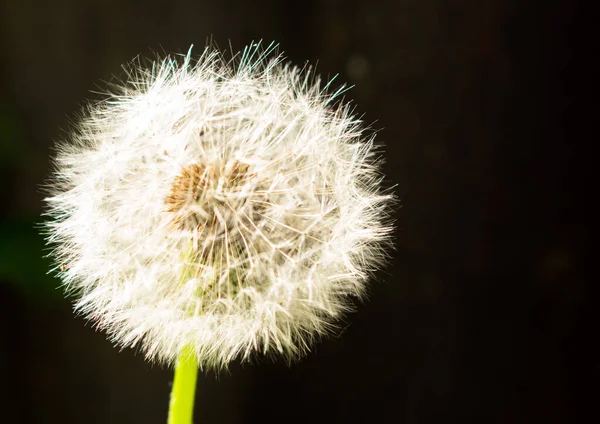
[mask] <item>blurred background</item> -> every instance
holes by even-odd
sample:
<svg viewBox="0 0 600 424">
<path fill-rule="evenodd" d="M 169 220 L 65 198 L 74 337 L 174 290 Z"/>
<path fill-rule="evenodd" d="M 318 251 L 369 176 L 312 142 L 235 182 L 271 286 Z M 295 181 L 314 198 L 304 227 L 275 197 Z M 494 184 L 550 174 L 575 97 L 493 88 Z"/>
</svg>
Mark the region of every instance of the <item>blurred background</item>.
<svg viewBox="0 0 600 424">
<path fill-rule="evenodd" d="M 172 371 L 149 363 L 130 349 L 120 351 L 82 319 L 75 317 L 53 278 L 36 225 L 43 207 L 41 186 L 48 175 L 52 142 L 64 137 L 81 106 L 132 57 L 160 52 L 185 52 L 193 42 L 198 53 L 210 36 L 220 47 L 239 49 L 253 40 L 277 41 L 292 63 L 318 62 L 320 74 L 356 85 L 347 95 L 375 128 L 382 128 L 377 140 L 386 144 L 386 183 L 394 185 L 403 205 L 396 211 L 397 227 L 395 257 L 370 285 L 369 299 L 348 317 L 344 331 L 317 344 L 309 356 L 293 366 L 267 360 L 232 365 L 229 374 L 200 373 L 195 421 L 199 423 L 534 423 L 580 422 L 595 411 L 600 373 L 595 325 L 598 290 L 587 285 L 586 259 L 591 259 L 593 243 L 588 229 L 592 216 L 592 126 L 598 108 L 587 108 L 592 96 L 586 85 L 598 70 L 584 59 L 592 54 L 592 18 L 572 3 L 495 0 L 321 0 L 290 1 L 280 0 L 119 0 L 87 1 L 0 0 L 0 332 L 0 422 L 13 423 L 165 423 Z"/>
</svg>

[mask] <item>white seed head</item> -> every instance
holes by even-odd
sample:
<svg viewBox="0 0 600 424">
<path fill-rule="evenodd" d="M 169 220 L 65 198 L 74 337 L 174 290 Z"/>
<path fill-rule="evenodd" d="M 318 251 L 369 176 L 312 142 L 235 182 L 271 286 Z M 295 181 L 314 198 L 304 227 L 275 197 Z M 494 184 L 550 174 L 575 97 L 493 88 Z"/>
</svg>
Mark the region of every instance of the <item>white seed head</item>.
<svg viewBox="0 0 600 424">
<path fill-rule="evenodd" d="M 366 277 L 386 255 L 391 227 L 387 211 L 391 196 L 380 189 L 381 177 L 373 141 L 345 104 L 336 100 L 343 88 L 331 94 L 307 68 L 301 70 L 284 64 L 280 56 L 269 58 L 274 48 L 251 45 L 230 61 L 211 46 L 194 62 L 190 56 L 168 57 L 147 69 L 132 64 L 128 69 L 128 81 L 105 100 L 91 105 L 68 140 L 58 144 L 55 173 L 50 183 L 46 229 L 60 275 L 68 292 L 77 298 L 75 309 L 90 319 L 120 346 L 139 346 L 149 359 L 172 364 L 185 346 L 195 352 L 200 366 L 221 368 L 237 357 L 245 359 L 255 351 L 277 351 L 291 359 L 306 352 L 313 338 L 330 330 L 349 305 L 349 297 L 362 295 Z"/>
</svg>

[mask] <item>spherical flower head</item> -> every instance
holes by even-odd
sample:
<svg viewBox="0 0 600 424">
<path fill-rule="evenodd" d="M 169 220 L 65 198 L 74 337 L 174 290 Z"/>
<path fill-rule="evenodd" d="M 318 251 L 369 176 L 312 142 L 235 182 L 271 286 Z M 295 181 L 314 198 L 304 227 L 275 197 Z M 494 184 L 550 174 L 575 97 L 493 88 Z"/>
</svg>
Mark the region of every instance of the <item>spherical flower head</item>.
<svg viewBox="0 0 600 424">
<path fill-rule="evenodd" d="M 338 98 L 343 89 L 330 93 L 306 67 L 302 70 L 284 64 L 280 56 L 272 57 L 273 46 L 263 50 L 255 43 L 229 61 L 213 47 L 206 48 L 200 58 L 192 61 L 191 56 L 169 57 L 145 69 L 138 64 L 127 67 L 128 80 L 101 102 L 92 103 L 68 140 L 58 144 L 55 172 L 49 186 L 47 232 L 60 275 L 68 292 L 76 298 L 75 308 L 107 332 L 115 344 L 139 347 L 148 358 L 173 365 L 184 347 L 194 352 L 201 367 L 223 367 L 236 357 L 247 358 L 255 351 L 280 353 L 290 360 L 306 352 L 313 338 L 330 330 L 350 304 L 349 298 L 363 294 L 366 277 L 385 256 L 391 230 L 387 210 L 391 196 L 380 189 L 381 176 L 372 137 Z"/>
</svg>

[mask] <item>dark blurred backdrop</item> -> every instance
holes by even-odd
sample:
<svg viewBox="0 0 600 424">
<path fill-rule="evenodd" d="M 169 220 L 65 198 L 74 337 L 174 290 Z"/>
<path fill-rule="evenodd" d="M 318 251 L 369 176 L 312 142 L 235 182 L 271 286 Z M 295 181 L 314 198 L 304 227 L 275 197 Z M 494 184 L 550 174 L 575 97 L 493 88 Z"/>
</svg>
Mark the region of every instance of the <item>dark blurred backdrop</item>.
<svg viewBox="0 0 600 424">
<path fill-rule="evenodd" d="M 0 5 L 0 384 L 0 423 L 165 423 L 172 371 L 148 364 L 131 350 L 119 351 L 82 319 L 74 317 L 43 257 L 43 241 L 33 226 L 40 221 L 43 195 L 39 189 L 49 170 L 50 145 L 69 129 L 69 120 L 121 66 L 137 54 L 152 55 L 152 51 L 185 52 L 193 42 L 199 52 L 209 36 L 220 46 L 238 49 L 253 40 L 278 41 L 289 59 L 297 64 L 314 61 L 325 78 L 340 73 L 340 80 L 357 85 L 347 95 L 375 128 L 383 128 L 377 139 L 387 145 L 385 173 L 403 202 L 397 213 L 397 246 L 392 263 L 372 282 L 368 301 L 348 317 L 345 331 L 316 345 L 310 356 L 293 366 L 265 360 L 231 367 L 229 374 L 200 374 L 196 413 L 197 423 L 576 423 L 597 409 L 599 371 L 595 309 L 598 291 L 585 285 L 593 243 L 588 234 L 596 188 L 592 188 L 592 127 L 598 111 L 585 102 L 592 99 L 590 83 L 598 70 L 585 57 L 594 57 L 591 16 L 572 3 L 494 0 L 321 0 L 211 0 L 123 0 L 83 1 L 1 0 Z"/>
</svg>

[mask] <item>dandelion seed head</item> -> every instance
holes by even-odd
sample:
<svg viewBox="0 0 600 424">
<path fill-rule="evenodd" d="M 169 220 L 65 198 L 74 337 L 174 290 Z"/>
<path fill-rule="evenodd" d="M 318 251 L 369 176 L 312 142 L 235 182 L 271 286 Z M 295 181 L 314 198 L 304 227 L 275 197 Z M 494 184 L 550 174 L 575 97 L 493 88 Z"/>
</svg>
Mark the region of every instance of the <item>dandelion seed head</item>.
<svg viewBox="0 0 600 424">
<path fill-rule="evenodd" d="M 118 345 L 139 347 L 149 359 L 172 364 L 186 345 L 195 352 L 200 366 L 221 368 L 237 357 L 246 359 L 254 352 L 275 351 L 291 359 L 305 354 L 314 338 L 331 330 L 341 314 L 352 306 L 351 298 L 362 295 L 368 275 L 385 259 L 391 227 L 387 212 L 392 196 L 380 188 L 382 177 L 373 140 L 347 105 L 339 101 L 340 90 L 332 93 L 308 68 L 300 69 L 285 64 L 280 56 L 273 56 L 273 46 L 263 49 L 255 43 L 230 60 L 209 46 L 195 62 L 190 56 L 168 57 L 148 69 L 132 63 L 128 69 L 127 81 L 103 101 L 91 104 L 69 139 L 59 143 L 48 203 L 47 237 L 66 289 L 76 298 L 75 309 L 89 318 Z"/>
</svg>

